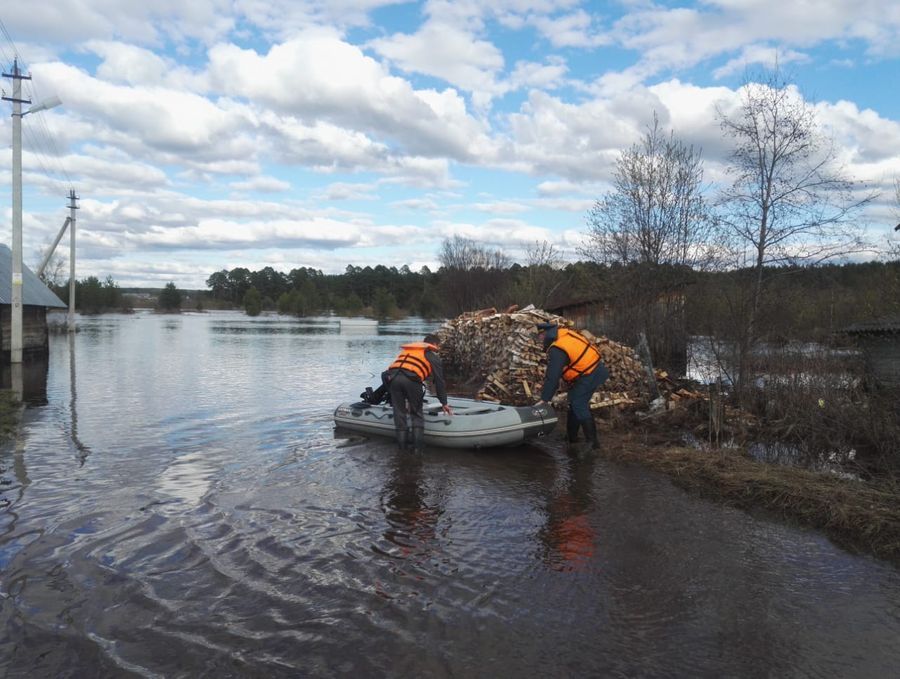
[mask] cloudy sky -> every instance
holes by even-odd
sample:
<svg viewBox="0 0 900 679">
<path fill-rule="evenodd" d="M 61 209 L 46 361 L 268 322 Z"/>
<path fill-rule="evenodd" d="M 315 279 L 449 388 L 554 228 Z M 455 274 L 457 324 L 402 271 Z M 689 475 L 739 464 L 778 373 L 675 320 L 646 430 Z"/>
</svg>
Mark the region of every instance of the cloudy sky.
<svg viewBox="0 0 900 679">
<path fill-rule="evenodd" d="M 617 154 L 637 141 L 654 115 L 685 142 L 702 148 L 710 189 L 721 179 L 727 147 L 715 118 L 715 109 L 731 110 L 749 69 L 777 61 L 808 99 L 851 176 L 884 193 L 865 215 L 871 241 L 884 248 L 898 219 L 894 183 L 900 173 L 900 4 L 893 0 L 623 0 L 603 3 L 572 0 L 467 0 L 412 2 L 365 0 L 46 0 L 2 3 L 0 59 L 9 74 L 15 57 L 31 77 L 22 92 L 35 103 L 56 94 L 64 105 L 24 117 L 24 244 L 26 264 L 34 266 L 65 220 L 68 189 L 80 195 L 78 277 L 112 275 L 121 287 L 175 285 L 202 289 L 209 274 L 222 268 L 271 266 L 284 272 L 304 265 L 335 274 L 350 265 L 435 266 L 441 239 L 461 234 L 521 259 L 528 245 L 547 240 L 572 260 L 585 230 L 585 212 L 607 188 Z M 11 105 L 2 101 L 0 184 L 11 187 Z M 11 243 L 11 189 L 0 193 L 0 238 Z M 4 94 L 12 94 L 12 80 L 3 78 Z"/>
</svg>

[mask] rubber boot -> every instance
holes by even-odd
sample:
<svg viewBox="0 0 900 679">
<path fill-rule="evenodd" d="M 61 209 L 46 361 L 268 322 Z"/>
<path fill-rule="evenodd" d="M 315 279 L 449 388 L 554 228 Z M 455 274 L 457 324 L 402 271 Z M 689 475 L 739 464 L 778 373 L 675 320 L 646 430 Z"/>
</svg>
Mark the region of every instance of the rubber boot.
<svg viewBox="0 0 900 679">
<path fill-rule="evenodd" d="M 580 423 L 571 412 L 567 415 L 566 428 L 566 439 L 569 444 L 577 442 L 577 435 Z"/>
<path fill-rule="evenodd" d="M 413 449 L 416 454 L 422 454 L 424 451 L 424 426 L 414 426 L 412 430 L 412 445 Z"/>
<path fill-rule="evenodd" d="M 588 455 L 591 454 L 599 448 L 599 444 L 596 423 L 592 416 L 589 419 L 581 423 L 582 428 L 585 434 L 587 442 L 585 449 Z"/>
<path fill-rule="evenodd" d="M 407 450 L 408 446 L 408 433 L 406 429 L 401 430 L 397 430 L 396 435 L 397 440 L 399 449 L 403 451 Z"/>
</svg>

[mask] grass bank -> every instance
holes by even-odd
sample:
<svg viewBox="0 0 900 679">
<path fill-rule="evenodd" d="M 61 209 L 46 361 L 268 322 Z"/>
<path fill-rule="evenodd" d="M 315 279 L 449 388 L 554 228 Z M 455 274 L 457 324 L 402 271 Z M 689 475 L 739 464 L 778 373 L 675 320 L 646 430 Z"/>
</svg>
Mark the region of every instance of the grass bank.
<svg viewBox="0 0 900 679">
<path fill-rule="evenodd" d="M 761 510 L 780 518 L 822 531 L 837 544 L 852 552 L 869 554 L 900 565 L 900 488 L 895 480 L 858 481 L 829 474 L 757 462 L 738 449 L 706 451 L 655 441 L 644 432 L 614 430 L 603 433 L 601 456 L 618 461 L 638 463 L 668 474 L 678 486 L 727 505 L 747 510 Z"/>
</svg>

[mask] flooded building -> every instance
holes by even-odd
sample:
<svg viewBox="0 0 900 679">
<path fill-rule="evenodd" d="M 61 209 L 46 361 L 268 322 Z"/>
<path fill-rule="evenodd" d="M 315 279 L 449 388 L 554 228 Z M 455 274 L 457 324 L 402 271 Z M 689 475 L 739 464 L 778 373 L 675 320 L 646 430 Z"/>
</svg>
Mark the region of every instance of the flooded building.
<svg viewBox="0 0 900 679">
<path fill-rule="evenodd" d="M 858 323 L 847 328 L 845 332 L 854 338 L 864 354 L 868 376 L 878 386 L 894 389 L 900 389 L 900 313 L 881 318 Z"/>
<path fill-rule="evenodd" d="M 23 289 L 22 293 L 23 305 L 23 350 L 24 354 L 46 354 L 49 344 L 49 336 L 47 320 L 47 310 L 67 307 L 27 266 L 23 265 L 22 277 Z M 12 252 L 8 246 L 0 244 L 0 326 L 2 326 L 2 343 L 0 343 L 0 361 L 8 363 L 10 359 L 11 313 L 12 289 Z"/>
</svg>

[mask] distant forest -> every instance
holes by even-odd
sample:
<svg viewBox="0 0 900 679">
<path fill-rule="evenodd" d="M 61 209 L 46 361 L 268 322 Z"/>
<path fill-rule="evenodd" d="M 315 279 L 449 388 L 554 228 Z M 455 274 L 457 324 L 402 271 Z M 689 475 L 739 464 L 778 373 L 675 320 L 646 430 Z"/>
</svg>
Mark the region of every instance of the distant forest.
<svg viewBox="0 0 900 679">
<path fill-rule="evenodd" d="M 311 268 L 297 268 L 285 274 L 268 267 L 256 272 L 241 268 L 216 272 L 207 279 L 209 297 L 225 305 L 242 308 L 248 292 L 254 288 L 260 295 L 262 308 L 302 317 L 330 312 L 346 315 L 365 314 L 381 318 L 417 315 L 428 318 L 451 317 L 467 311 L 490 307 L 504 309 L 512 305 L 557 308 L 580 301 L 593 301 L 614 307 L 642 280 L 672 280 L 671 289 L 683 298 L 689 333 L 702 333 L 710 317 L 736 315 L 737 310 L 729 307 L 724 291 L 744 286 L 753 270 L 701 272 L 646 265 L 624 266 L 579 262 L 561 266 L 513 264 L 504 268 L 441 268 L 433 273 L 426 266 L 418 271 L 380 265 L 373 267 L 348 266 L 343 274 L 326 274 Z M 801 268 L 773 268 L 768 271 L 771 284 L 761 323 L 776 337 L 815 339 L 858 321 L 900 312 L 900 261 L 835 264 Z"/>
<path fill-rule="evenodd" d="M 747 314 L 746 294 L 759 272 L 752 268 L 727 271 L 696 271 L 686 267 L 646 264 L 599 264 L 595 262 L 510 264 L 501 260 L 487 267 L 483 250 L 474 249 L 479 256 L 468 262 L 458 259 L 434 272 L 425 266 L 418 271 L 381 265 L 373 267 L 347 266 L 342 274 L 326 274 L 313 268 L 297 268 L 284 273 L 269 267 L 256 271 L 240 268 L 215 272 L 207 278 L 207 290 L 177 290 L 172 282 L 160 290 L 122 290 L 110 276 L 104 282 L 92 277 L 76 282 L 76 304 L 80 313 L 126 310 L 138 306 L 154 306 L 164 310 L 244 309 L 249 315 L 269 311 L 300 317 L 333 313 L 346 316 L 363 315 L 384 319 L 414 315 L 433 319 L 453 317 L 463 312 L 493 307 L 500 310 L 531 305 L 565 315 L 577 305 L 591 305 L 604 320 L 603 334 L 634 347 L 645 333 L 656 364 L 677 369 L 687 336 L 704 335 L 739 342 Z M 900 260 L 797 267 L 768 267 L 765 272 L 768 283 L 754 320 L 755 342 L 840 341 L 839 331 L 859 321 L 900 315 Z M 51 284 L 51 288 L 67 304 L 69 286 Z"/>
</svg>

